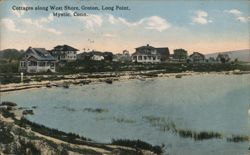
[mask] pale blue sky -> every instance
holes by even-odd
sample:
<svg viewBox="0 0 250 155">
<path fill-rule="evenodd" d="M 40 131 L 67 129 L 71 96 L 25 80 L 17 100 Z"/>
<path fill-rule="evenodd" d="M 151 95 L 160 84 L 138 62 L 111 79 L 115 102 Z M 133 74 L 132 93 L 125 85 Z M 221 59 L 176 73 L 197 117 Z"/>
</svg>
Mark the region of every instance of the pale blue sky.
<svg viewBox="0 0 250 155">
<path fill-rule="evenodd" d="M 59 44 L 68 44 L 82 51 L 84 49 L 110 51 L 117 53 L 127 48 L 132 53 L 135 47 L 141 46 L 148 43 L 153 46 L 158 47 L 169 47 L 171 51 L 176 48 L 185 48 L 191 53 L 195 51 L 206 53 L 250 48 L 250 1 L 244 0 L 235 1 L 231 0 L 212 1 L 206 0 L 187 1 L 139 0 L 134 1 L 130 0 L 67 0 L 63 1 L 59 0 L 15 0 L 9 1 L 0 1 L 1 29 L 1 49 L 11 48 L 26 49 L 30 46 L 35 47 L 43 47 L 50 49 Z M 75 6 L 111 6 L 120 5 L 129 6 L 130 11 L 86 11 L 82 10 L 77 12 L 88 13 L 89 17 L 65 17 L 61 18 L 53 17 L 52 11 L 12 11 L 13 5 L 18 6 L 48 6 L 53 5 L 62 6 L 66 5 Z M 61 11 L 73 13 L 73 11 Z M 95 40 L 92 43 L 88 40 Z"/>
</svg>

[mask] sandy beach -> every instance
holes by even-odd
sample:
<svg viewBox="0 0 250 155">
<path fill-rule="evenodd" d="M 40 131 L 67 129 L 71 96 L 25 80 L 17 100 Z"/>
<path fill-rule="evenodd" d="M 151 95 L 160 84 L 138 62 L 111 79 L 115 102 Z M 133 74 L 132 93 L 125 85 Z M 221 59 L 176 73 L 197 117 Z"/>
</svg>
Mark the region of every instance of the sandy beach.
<svg viewBox="0 0 250 155">
<path fill-rule="evenodd" d="M 47 80 L 38 81 L 34 81 L 27 83 L 18 83 L 2 84 L 0 87 L 0 92 L 6 92 L 22 90 L 39 88 L 51 86 L 61 86 L 65 83 L 72 84 L 86 84 L 86 83 L 83 82 L 88 82 L 87 84 L 95 84 L 106 82 L 107 80 L 116 81 L 126 81 L 132 79 L 145 80 L 154 78 L 169 77 L 177 77 L 197 75 L 214 74 L 234 74 L 234 71 L 216 72 L 193 72 L 171 73 L 165 73 L 160 70 L 153 70 L 149 71 L 141 71 L 135 72 L 131 71 L 121 72 L 114 73 L 116 72 L 109 72 L 99 73 L 85 74 L 83 75 L 79 74 L 63 75 L 61 80 L 55 80 L 51 81 Z M 249 72 L 240 72 L 243 74 L 249 74 Z M 33 76 L 29 76 L 30 79 Z"/>
</svg>

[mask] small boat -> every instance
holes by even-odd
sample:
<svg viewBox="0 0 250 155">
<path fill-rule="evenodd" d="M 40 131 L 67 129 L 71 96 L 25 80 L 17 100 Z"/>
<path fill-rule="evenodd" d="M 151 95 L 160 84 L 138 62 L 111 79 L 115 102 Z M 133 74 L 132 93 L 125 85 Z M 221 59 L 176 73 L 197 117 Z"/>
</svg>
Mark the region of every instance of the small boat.
<svg viewBox="0 0 250 155">
<path fill-rule="evenodd" d="M 63 88 L 69 88 L 69 83 L 63 83 Z"/>
<path fill-rule="evenodd" d="M 110 79 L 108 79 L 104 81 L 108 84 L 112 84 L 114 82 Z"/>
<path fill-rule="evenodd" d="M 176 78 L 182 78 L 182 75 L 179 75 L 179 74 L 174 77 Z"/>
<path fill-rule="evenodd" d="M 145 78 L 141 76 L 138 76 L 135 78 L 141 81 L 146 81 L 146 79 Z"/>
<path fill-rule="evenodd" d="M 239 70 L 235 70 L 234 69 L 233 74 L 238 75 L 244 74 L 243 73 L 243 72 Z"/>
<path fill-rule="evenodd" d="M 89 80 L 83 80 L 79 82 L 82 83 L 80 84 L 86 85 L 92 82 Z"/>
<path fill-rule="evenodd" d="M 46 86 L 47 88 L 51 88 L 53 86 L 49 83 L 47 83 Z"/>
</svg>

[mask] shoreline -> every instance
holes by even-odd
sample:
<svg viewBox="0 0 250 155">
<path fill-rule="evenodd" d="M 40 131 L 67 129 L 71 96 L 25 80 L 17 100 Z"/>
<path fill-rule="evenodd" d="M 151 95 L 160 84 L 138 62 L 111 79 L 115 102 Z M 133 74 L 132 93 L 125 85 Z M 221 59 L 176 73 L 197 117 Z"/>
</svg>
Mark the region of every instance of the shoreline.
<svg viewBox="0 0 250 155">
<path fill-rule="evenodd" d="M 241 74 L 250 74 L 250 71 L 231 71 L 209 72 L 197 72 L 189 71 L 191 72 L 169 73 L 165 73 L 164 71 L 160 70 L 150 70 L 148 71 L 139 71 L 135 72 L 131 71 L 119 72 L 103 72 L 88 74 L 81 75 L 79 74 L 63 75 L 63 76 L 60 75 L 61 79 L 59 80 L 49 80 L 35 81 L 27 83 L 17 83 L 1 84 L 0 87 L 0 92 L 9 92 L 22 90 L 40 88 L 56 86 L 60 86 L 62 87 L 64 83 L 76 85 L 86 85 L 91 84 L 91 85 L 103 83 L 107 83 L 112 84 L 113 81 L 127 81 L 132 79 L 136 79 L 144 81 L 144 80 L 165 77 L 173 77 L 180 78 L 183 76 L 203 75 L 206 74 L 223 74 L 227 75 L 236 74 L 234 75 Z M 46 75 L 42 75 L 40 76 L 44 76 Z"/>
<path fill-rule="evenodd" d="M 3 152 L 13 154 L 23 154 L 23 153 L 27 154 L 27 150 L 31 154 L 39 152 L 39 154 L 45 155 L 50 154 L 78 154 L 101 155 L 120 155 L 124 154 L 139 155 L 158 155 L 162 154 L 162 148 L 158 146 L 154 146 L 146 142 L 138 140 L 118 139 L 113 141 L 109 143 L 100 143 L 73 133 L 68 133 L 44 126 L 30 121 L 23 116 L 28 115 L 23 113 L 27 109 L 20 107 L 15 103 L 11 102 L 3 102 L 0 105 L 0 152 Z M 19 151 L 24 150 L 24 153 Z"/>
</svg>

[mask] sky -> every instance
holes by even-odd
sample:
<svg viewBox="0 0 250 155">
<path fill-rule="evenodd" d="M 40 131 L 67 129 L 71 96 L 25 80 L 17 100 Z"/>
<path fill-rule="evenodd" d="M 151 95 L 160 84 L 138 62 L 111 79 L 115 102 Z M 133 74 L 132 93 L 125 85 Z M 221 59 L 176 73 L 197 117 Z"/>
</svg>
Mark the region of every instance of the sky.
<svg viewBox="0 0 250 155">
<path fill-rule="evenodd" d="M 0 0 L 0 50 L 11 48 L 26 50 L 29 47 L 42 47 L 49 50 L 58 45 L 66 44 L 79 49 L 79 52 L 92 50 L 105 51 L 110 51 L 114 53 L 120 53 L 125 49 L 133 53 L 136 47 L 142 46 L 148 44 L 155 47 L 169 47 L 171 54 L 174 49 L 182 48 L 186 49 L 189 53 L 196 52 L 200 52 L 205 54 L 210 53 L 243 49 L 250 49 L 250 0 L 186 0 L 164 0 L 82 0 Z M 60 10 L 54 11 L 50 9 L 46 10 L 34 10 L 36 6 L 45 7 L 55 6 L 60 7 L 68 6 L 82 8 L 80 6 L 99 7 L 100 10 Z M 129 10 L 101 10 L 102 7 L 128 6 Z M 53 15 L 53 12 L 62 13 L 69 13 L 72 17 L 58 17 Z M 81 13 L 85 13 L 89 16 L 73 16 L 74 12 Z M 33 7 L 33 10 L 18 10 L 18 7 L 26 8 Z"/>
</svg>

